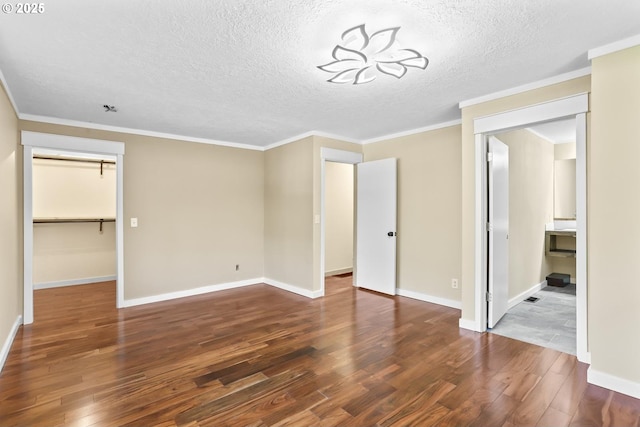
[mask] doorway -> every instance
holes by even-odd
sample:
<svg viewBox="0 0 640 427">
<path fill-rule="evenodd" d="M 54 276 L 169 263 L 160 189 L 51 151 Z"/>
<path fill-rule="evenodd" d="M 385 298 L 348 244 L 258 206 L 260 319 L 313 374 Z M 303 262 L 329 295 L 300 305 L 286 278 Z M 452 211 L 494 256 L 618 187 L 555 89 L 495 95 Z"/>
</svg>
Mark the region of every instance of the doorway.
<svg viewBox="0 0 640 427">
<path fill-rule="evenodd" d="M 325 296 L 326 209 L 326 174 L 327 162 L 334 162 L 350 164 L 357 164 L 355 216 L 356 235 L 354 242 L 355 263 L 353 278 L 353 286 L 390 295 L 396 295 L 396 271 L 397 159 L 389 158 L 363 163 L 363 154 L 321 147 L 320 187 L 320 214 L 315 216 L 314 223 L 320 223 L 320 257 L 319 270 L 320 296 Z"/>
<path fill-rule="evenodd" d="M 359 163 L 363 162 L 363 154 L 357 153 L 323 147 L 321 149 L 321 193 L 320 197 L 321 201 L 321 213 L 317 219 L 320 224 L 320 295 L 324 296 L 326 292 L 325 285 L 325 279 L 328 265 L 331 270 L 332 263 L 327 264 L 327 194 L 328 190 L 327 185 L 327 165 L 336 163 L 343 165 L 349 165 L 352 169 Z M 355 200 L 352 206 L 353 214 L 351 224 L 352 233 L 350 237 L 352 242 L 351 247 L 352 256 L 351 271 L 352 277 L 351 281 L 353 286 L 355 286 L 357 272 L 353 261 L 354 255 L 357 250 L 353 229 L 355 220 Z M 352 175 L 352 180 L 353 190 L 355 194 L 355 176 Z M 340 258 L 344 261 L 344 255 Z"/>
<path fill-rule="evenodd" d="M 354 261 L 354 215 L 355 199 L 354 174 L 355 170 L 354 165 L 345 163 L 332 162 L 326 161 L 325 166 L 325 260 L 325 291 L 330 286 L 333 291 L 338 287 L 344 287 L 352 276 Z"/>
<path fill-rule="evenodd" d="M 45 152 L 77 156 L 82 153 L 94 156 L 108 156 L 115 159 L 115 193 L 116 197 L 115 210 L 116 268 L 116 307 L 122 307 L 124 302 L 123 259 L 123 166 L 124 144 L 120 142 L 107 141 L 23 131 L 22 136 L 22 144 L 24 148 L 24 161 L 23 165 L 24 189 L 24 291 L 23 324 L 33 323 L 34 317 L 33 299 L 34 285 L 34 243 L 33 166 L 34 152 Z"/>
<path fill-rule="evenodd" d="M 488 185 L 489 226 L 488 326 L 493 333 L 576 355 L 576 251 L 576 244 L 575 140 L 576 118 L 570 118 L 493 134 L 489 138 L 489 153 L 494 152 L 488 163 Z M 492 177 L 500 159 L 491 146 L 498 141 L 508 150 L 509 171 L 507 176 L 508 184 L 504 190 L 508 197 L 506 211 L 508 239 L 503 239 L 507 249 L 507 256 L 491 249 L 493 235 L 501 228 L 492 216 L 492 202 L 500 199 L 501 193 L 493 190 Z M 503 267 L 506 279 L 500 280 L 499 274 Z M 573 166 L 565 171 L 568 162 Z"/>
<path fill-rule="evenodd" d="M 590 359 L 588 351 L 587 332 L 587 297 L 588 285 L 586 271 L 587 237 L 586 182 L 586 114 L 588 110 L 588 94 L 577 95 L 498 114 L 474 119 L 475 147 L 475 202 L 474 249 L 475 253 L 474 282 L 474 306 L 475 310 L 474 329 L 481 332 L 487 331 L 487 305 L 488 249 L 486 232 L 487 222 L 487 158 L 486 153 L 488 136 L 500 132 L 564 118 L 574 117 L 576 121 L 576 259 L 576 335 L 578 360 L 589 363 Z"/>
</svg>

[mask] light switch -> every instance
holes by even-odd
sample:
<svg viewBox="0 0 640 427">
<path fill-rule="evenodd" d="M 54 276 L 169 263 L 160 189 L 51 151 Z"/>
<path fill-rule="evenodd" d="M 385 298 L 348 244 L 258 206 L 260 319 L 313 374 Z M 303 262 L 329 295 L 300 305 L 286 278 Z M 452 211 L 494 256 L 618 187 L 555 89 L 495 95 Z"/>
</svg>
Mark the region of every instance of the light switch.
<svg viewBox="0 0 640 427">
<path fill-rule="evenodd" d="M 314 214 L 314 222 L 315 224 L 319 224 L 320 222 L 320 215 L 316 214 L 315 216 Z"/>
<path fill-rule="evenodd" d="M 133 229 L 134 228 L 138 227 L 138 219 L 136 218 L 131 218 L 130 221 L 130 225 Z"/>
</svg>

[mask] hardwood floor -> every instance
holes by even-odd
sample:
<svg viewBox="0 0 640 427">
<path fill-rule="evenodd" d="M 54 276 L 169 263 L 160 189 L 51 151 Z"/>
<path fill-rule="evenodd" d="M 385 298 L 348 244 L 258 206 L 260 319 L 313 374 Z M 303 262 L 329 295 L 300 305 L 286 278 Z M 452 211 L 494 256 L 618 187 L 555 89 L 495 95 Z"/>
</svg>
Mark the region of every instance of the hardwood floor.
<svg viewBox="0 0 640 427">
<path fill-rule="evenodd" d="M 638 426 L 640 422 L 640 401 L 586 383 L 586 367 L 573 356 L 492 334 L 480 334 L 458 329 L 459 311 L 402 297 L 389 297 L 353 289 L 350 276 L 327 278 L 327 297 L 312 300 L 264 285 L 259 285 L 120 310 L 115 310 L 115 287 L 113 282 L 36 291 L 35 296 L 36 321 L 20 330 L 0 378 L 0 426 L 122 426 L 260 426 L 281 425 L 304 426 L 470 426 Z"/>
</svg>

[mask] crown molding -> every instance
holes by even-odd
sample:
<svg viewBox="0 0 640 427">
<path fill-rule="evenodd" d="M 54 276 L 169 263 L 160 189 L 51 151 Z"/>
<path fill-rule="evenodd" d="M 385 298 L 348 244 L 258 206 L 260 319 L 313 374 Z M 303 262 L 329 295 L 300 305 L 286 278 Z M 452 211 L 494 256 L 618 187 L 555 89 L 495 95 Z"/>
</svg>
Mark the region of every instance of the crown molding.
<svg viewBox="0 0 640 427">
<path fill-rule="evenodd" d="M 588 50 L 588 59 L 591 60 L 595 58 L 619 51 L 636 46 L 640 45 L 640 35 L 637 35 L 621 40 L 599 47 Z"/>
<path fill-rule="evenodd" d="M 18 114 L 18 117 L 22 120 L 77 127 L 115 132 L 154 137 L 191 142 L 245 149 L 263 151 L 263 147 L 251 145 L 210 139 L 171 134 L 167 133 L 137 129 L 79 121 L 43 116 L 27 114 Z"/>
<path fill-rule="evenodd" d="M 281 146 L 298 141 L 305 138 L 317 136 L 318 137 L 324 137 L 338 140 L 355 144 L 362 145 L 362 142 L 358 140 L 334 134 L 332 134 L 320 131 L 307 131 L 309 132 L 302 133 L 268 145 L 263 148 L 263 152 Z"/>
<path fill-rule="evenodd" d="M 474 105 L 510 96 L 556 84 L 571 80 L 591 74 L 591 67 L 588 67 L 562 74 L 552 77 L 523 85 L 474 98 L 459 102 L 459 108 L 462 109 Z"/>
<path fill-rule="evenodd" d="M 10 90 L 7 82 L 4 75 L 0 69 L 0 82 L 4 88 L 5 91 L 13 108 L 16 115 L 19 119 L 19 111 L 17 107 L 17 105 L 13 96 Z"/>
<path fill-rule="evenodd" d="M 361 143 L 365 145 L 388 140 L 417 134 L 425 132 L 432 131 L 453 126 L 459 125 L 462 123 L 461 119 L 457 119 L 452 121 L 444 122 L 428 126 L 405 131 L 373 138 L 365 140 Z"/>
</svg>

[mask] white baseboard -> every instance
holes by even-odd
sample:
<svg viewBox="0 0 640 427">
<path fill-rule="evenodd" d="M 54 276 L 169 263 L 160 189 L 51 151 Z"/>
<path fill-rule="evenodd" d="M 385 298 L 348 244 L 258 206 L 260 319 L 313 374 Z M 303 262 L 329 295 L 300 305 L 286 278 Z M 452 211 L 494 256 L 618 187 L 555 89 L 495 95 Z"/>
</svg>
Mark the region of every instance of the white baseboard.
<svg viewBox="0 0 640 427">
<path fill-rule="evenodd" d="M 621 378 L 593 369 L 593 367 L 589 367 L 587 371 L 587 382 L 599 386 L 639 399 L 640 399 L 640 383 Z"/>
<path fill-rule="evenodd" d="M 476 332 L 482 332 L 479 326 L 480 325 L 477 325 L 475 321 L 468 320 L 466 319 L 460 318 L 459 321 L 459 326 L 460 328 Z"/>
<path fill-rule="evenodd" d="M 518 304 L 534 294 L 547 286 L 547 281 L 545 280 L 533 286 L 527 290 L 516 296 L 508 300 L 508 309 L 510 310 Z"/>
<path fill-rule="evenodd" d="M 52 288 L 71 286 L 80 285 L 103 282 L 108 281 L 113 281 L 118 278 L 114 275 L 112 276 L 91 277 L 89 278 L 76 279 L 48 282 L 34 283 L 34 290 Z"/>
<path fill-rule="evenodd" d="M 281 282 L 271 279 L 267 278 L 263 278 L 263 282 L 271 286 L 290 292 L 313 299 L 323 296 L 323 292 L 320 290 L 316 291 L 312 291 L 292 285 Z"/>
<path fill-rule="evenodd" d="M 12 344 L 19 329 L 22 324 L 22 316 L 18 315 L 0 351 L 0 373 L 3 368 L 11 348 Z"/>
<path fill-rule="evenodd" d="M 325 277 L 343 274 L 350 273 L 354 272 L 352 267 L 348 267 L 350 268 L 346 268 L 329 271 L 325 271 Z"/>
<path fill-rule="evenodd" d="M 406 297 L 418 300 L 436 304 L 448 307 L 457 309 L 461 309 L 461 302 L 459 301 L 433 296 L 426 294 L 399 288 L 396 288 L 396 294 L 400 296 Z"/>
<path fill-rule="evenodd" d="M 262 283 L 264 279 L 260 278 L 252 279 L 206 286 L 187 290 L 173 292 L 146 297 L 124 300 L 123 307 L 129 307 L 163 301 L 186 297 L 224 290 L 247 286 Z"/>
</svg>

